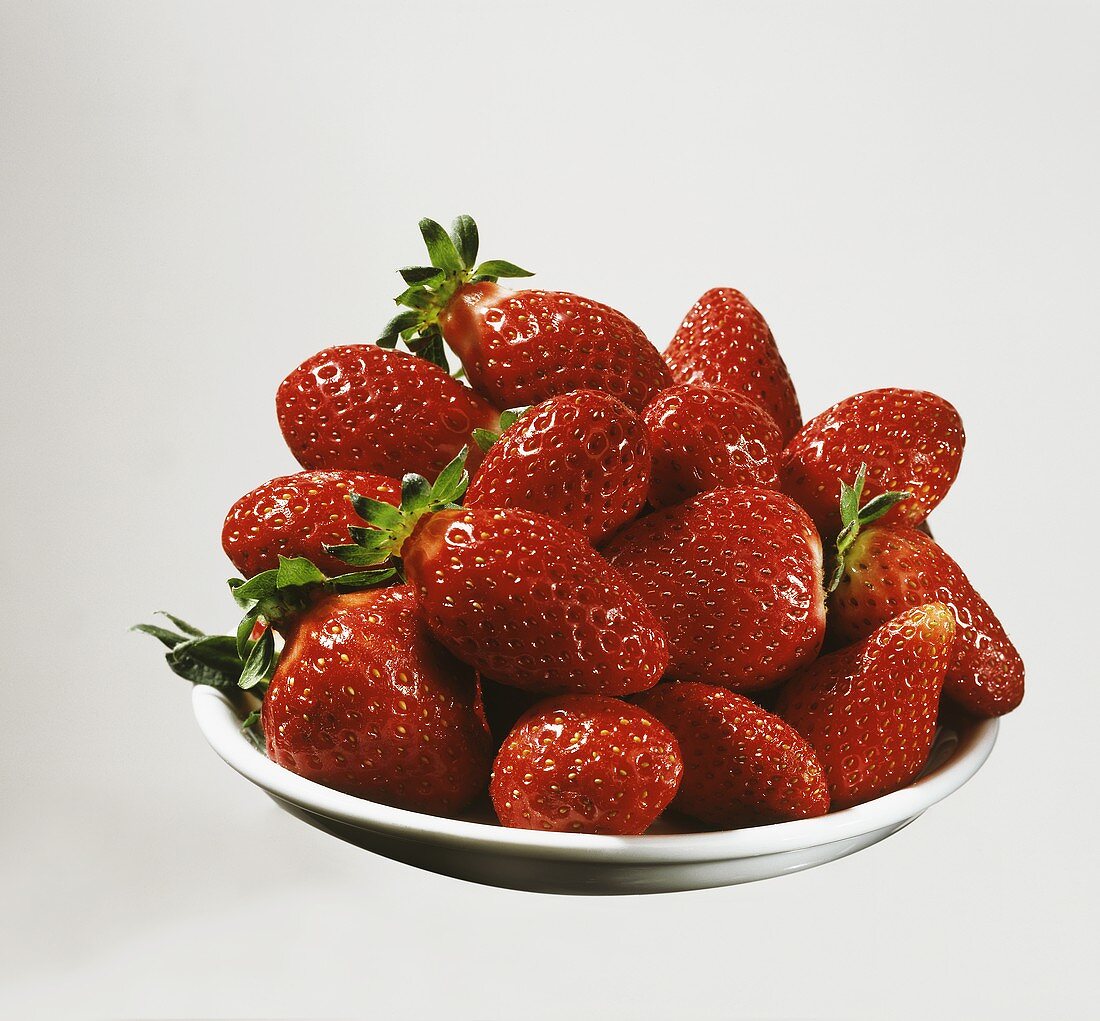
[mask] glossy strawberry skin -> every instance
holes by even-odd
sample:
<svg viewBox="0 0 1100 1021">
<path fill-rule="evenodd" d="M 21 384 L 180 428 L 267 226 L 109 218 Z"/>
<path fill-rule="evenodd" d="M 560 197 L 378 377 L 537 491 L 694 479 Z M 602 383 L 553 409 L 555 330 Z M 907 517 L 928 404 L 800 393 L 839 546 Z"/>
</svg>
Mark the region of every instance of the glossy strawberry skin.
<svg viewBox="0 0 1100 1021">
<path fill-rule="evenodd" d="M 549 399 L 531 410 L 509 428 L 488 451 L 467 492 L 463 506 L 473 508 L 512 507 L 537 512 L 562 521 L 596 543 L 634 518 L 645 504 L 650 480 L 651 453 L 648 433 L 638 417 L 617 399 L 597 391 L 583 390 Z"/>
<path fill-rule="evenodd" d="M 406 575 L 419 592 L 425 620 L 438 639 L 457 656 L 493 680 L 531 691 L 551 692 L 572 691 L 620 695 L 643 690 L 657 684 L 668 662 L 667 640 L 659 622 L 619 574 L 610 568 L 578 533 L 544 516 L 516 509 L 457 509 L 440 511 L 422 519 L 400 551 Z"/>
<path fill-rule="evenodd" d="M 634 835 L 644 833 L 675 796 L 683 768 L 676 739 L 662 723 L 641 708 L 610 697 L 595 695 L 564 695 L 542 700 L 521 717 L 502 746 L 493 765 L 490 793 L 499 821 L 507 827 L 597 834 Z"/>
<path fill-rule="evenodd" d="M 717 386 L 748 396 L 769 412 L 778 426 L 785 442 L 803 425 L 799 404 L 788 370 L 779 352 L 771 331 L 763 317 L 740 291 L 719 287 L 706 292 L 689 311 L 665 352 L 665 358 L 677 383 L 697 383 Z"/>
<path fill-rule="evenodd" d="M 425 359 L 371 345 L 348 345 L 324 349 L 293 370 L 279 387 L 276 401 L 279 422 L 288 446 L 305 469 L 342 469 L 372 472 L 399 478 L 410 471 L 433 479 L 469 441 L 474 428 L 497 429 L 500 414 L 474 392 Z M 470 467 L 474 468 L 481 455 L 475 444 L 470 454 Z"/>
<path fill-rule="evenodd" d="M 657 394 L 642 416 L 653 442 L 653 463 L 649 502 L 656 508 L 676 505 L 697 494 L 719 488 L 777 488 L 776 464 L 783 447 L 782 436 L 772 417 L 751 399 L 728 390 L 699 384 L 681 384 Z"/>
<path fill-rule="evenodd" d="M 486 281 L 461 287 L 439 318 L 445 341 L 461 360 L 472 386 L 500 409 L 537 404 L 553 396 L 588 388 L 608 393 L 636 411 L 641 410 L 655 393 L 671 384 L 671 375 L 660 355 L 637 325 L 615 309 L 573 294 L 534 290 L 513 291 Z"/>
<path fill-rule="evenodd" d="M 668 673 L 672 679 L 706 681 L 738 691 L 754 691 L 778 683 L 818 654 L 825 630 L 821 543 L 807 514 L 779 492 L 750 489 L 714 491 L 640 519 L 615 538 L 603 551 L 610 562 L 639 593 L 665 627 L 672 653 Z"/>
<path fill-rule="evenodd" d="M 397 506 L 400 501 L 400 481 L 369 473 L 342 471 L 311 471 L 276 478 L 258 487 L 236 501 L 228 513 L 222 531 L 222 548 L 237 570 L 246 578 L 278 567 L 278 557 L 306 557 L 331 577 L 354 569 L 324 551 L 324 545 L 346 544 L 349 540 L 348 526 L 363 524 L 349 502 L 352 493 Z"/>
<path fill-rule="evenodd" d="M 408 585 L 328 597 L 306 612 L 291 627 L 274 676 L 264 696 L 262 719 L 269 757 L 282 766 L 325 786 L 399 808 L 444 815 L 458 812 L 486 789 L 492 754 L 488 734 L 476 712 L 476 690 L 472 672 L 435 643 L 420 621 L 415 593 Z"/>
<path fill-rule="evenodd" d="M 878 628 L 866 640 L 822 657 L 790 679 L 779 694 L 775 711 L 809 741 L 828 776 L 833 809 L 842 809 L 888 794 L 909 784 L 923 768 L 932 747 L 943 680 L 950 659 L 955 629 L 954 619 L 945 605 L 936 602 L 906 611 Z"/>
<path fill-rule="evenodd" d="M 633 699 L 668 727 L 677 739 L 684 763 L 684 775 L 672 808 L 714 827 L 733 828 L 768 824 L 823 815 L 830 807 L 826 775 L 808 742 L 783 720 L 740 695 L 719 686 L 696 682 L 663 683 Z"/>
<path fill-rule="evenodd" d="M 918 525 L 942 499 L 958 474 L 965 440 L 961 419 L 953 406 L 937 395 L 923 391 L 888 388 L 864 392 L 845 399 L 809 421 L 787 447 L 780 461 L 780 486 L 810 513 L 823 536 L 833 535 L 840 529 L 839 498 L 841 479 L 851 484 L 863 463 L 868 466 L 864 497 L 865 502 L 887 490 L 911 492 L 913 498 L 897 503 L 882 520 Z"/>
<path fill-rule="evenodd" d="M 994 612 L 974 588 L 960 567 L 929 535 L 902 525 L 878 524 L 860 533 L 845 559 L 845 569 L 838 587 L 829 599 L 829 634 L 844 643 L 861 639 L 896 614 L 908 608 L 938 601 L 948 606 L 956 622 L 955 641 L 944 684 L 944 694 L 974 715 L 983 717 L 1000 716 L 1016 708 L 1024 694 L 1024 664 Z"/>
</svg>

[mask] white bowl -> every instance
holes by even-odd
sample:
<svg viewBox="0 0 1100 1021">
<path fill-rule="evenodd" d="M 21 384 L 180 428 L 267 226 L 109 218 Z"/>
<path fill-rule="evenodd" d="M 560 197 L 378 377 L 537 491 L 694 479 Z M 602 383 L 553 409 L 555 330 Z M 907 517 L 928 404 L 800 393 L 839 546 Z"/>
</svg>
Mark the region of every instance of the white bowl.
<svg viewBox="0 0 1100 1021">
<path fill-rule="evenodd" d="M 269 760 L 240 729 L 241 721 L 232 703 L 215 688 L 195 686 L 192 706 L 204 736 L 224 761 L 271 796 L 287 812 L 332 835 L 383 856 L 436 873 L 487 885 L 537 892 L 599 895 L 654 893 L 720 887 L 771 878 L 817 866 L 859 851 L 897 832 L 970 779 L 988 758 L 998 733 L 998 720 L 976 722 L 959 733 L 941 728 L 925 773 L 909 787 L 871 802 L 819 818 L 730 831 L 677 833 L 662 821 L 663 831 L 633 838 L 507 829 L 490 822 L 442 818 L 389 807 L 329 789 L 299 776 Z"/>
</svg>

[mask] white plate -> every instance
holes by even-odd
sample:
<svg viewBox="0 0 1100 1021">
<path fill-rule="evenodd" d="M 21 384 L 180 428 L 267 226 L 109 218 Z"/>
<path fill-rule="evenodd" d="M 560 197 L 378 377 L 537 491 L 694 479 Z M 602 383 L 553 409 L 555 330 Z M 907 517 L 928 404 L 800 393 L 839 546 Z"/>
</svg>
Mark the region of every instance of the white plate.
<svg viewBox="0 0 1100 1021">
<path fill-rule="evenodd" d="M 701 832 L 663 832 L 630 838 L 508 829 L 488 822 L 440 818 L 385 806 L 326 788 L 284 769 L 267 758 L 240 729 L 240 718 L 227 697 L 211 687 L 195 686 L 192 705 L 203 735 L 224 761 L 275 799 L 282 809 L 324 831 L 373 852 L 422 869 L 486 885 L 538 892 L 602 895 L 668 892 L 735 885 L 804 870 L 857 852 L 897 832 L 970 779 L 988 758 L 998 734 L 998 720 L 979 721 L 961 732 L 941 730 L 925 773 L 909 787 L 871 802 L 819 818 L 731 831 Z"/>
</svg>

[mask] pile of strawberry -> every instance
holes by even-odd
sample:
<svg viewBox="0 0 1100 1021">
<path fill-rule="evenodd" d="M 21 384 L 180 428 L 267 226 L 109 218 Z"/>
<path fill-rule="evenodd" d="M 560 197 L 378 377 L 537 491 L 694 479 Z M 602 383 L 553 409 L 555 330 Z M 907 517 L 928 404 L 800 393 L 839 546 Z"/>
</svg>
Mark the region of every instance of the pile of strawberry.
<svg viewBox="0 0 1100 1021">
<path fill-rule="evenodd" d="M 501 824 L 518 828 L 639 835 L 667 808 L 711 827 L 735 827 L 811 817 L 876 798 L 910 783 L 926 764 L 942 707 L 981 718 L 1007 713 L 1023 698 L 1023 664 L 994 613 L 923 523 L 958 473 L 965 437 L 956 409 L 932 393 L 891 388 L 849 396 L 804 425 L 789 374 L 763 316 L 735 289 L 711 289 L 692 308 L 663 356 L 623 313 L 570 293 L 505 289 L 497 279 L 530 275 L 510 262 L 478 262 L 474 221 L 460 216 L 450 234 L 430 219 L 420 224 L 432 265 L 403 269 L 402 310 L 376 344 L 329 347 L 294 368 L 277 391 L 278 422 L 302 471 L 267 482 L 235 502 L 224 523 L 223 548 L 243 577 L 229 583 L 245 615 L 235 636 L 208 635 L 173 617 L 177 629 L 141 625 L 167 646 L 170 666 L 196 683 L 250 688 L 263 699 L 246 726 L 260 722 L 271 759 L 323 785 L 401 808 L 451 816 L 488 793 Z M 447 348 L 461 361 L 461 372 L 450 374 Z"/>
</svg>

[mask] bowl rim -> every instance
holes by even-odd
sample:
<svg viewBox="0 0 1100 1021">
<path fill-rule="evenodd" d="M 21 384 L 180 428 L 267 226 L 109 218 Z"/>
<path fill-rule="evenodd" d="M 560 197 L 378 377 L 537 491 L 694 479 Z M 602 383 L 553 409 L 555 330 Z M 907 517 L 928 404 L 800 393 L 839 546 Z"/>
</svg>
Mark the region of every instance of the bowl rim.
<svg viewBox="0 0 1100 1021">
<path fill-rule="evenodd" d="M 991 752 L 999 731 L 999 719 L 980 720 L 959 734 L 958 743 L 944 762 L 901 790 L 866 803 L 820 817 L 735 830 L 632 836 L 612 836 L 523 830 L 402 810 L 331 789 L 298 775 L 270 760 L 241 729 L 239 715 L 223 691 L 199 684 L 193 689 L 192 707 L 200 729 L 211 747 L 230 767 L 277 799 L 346 825 L 404 839 L 456 848 L 548 860 L 630 863 L 700 862 L 752 857 L 819 846 L 905 824 L 962 786 L 981 768 Z"/>
</svg>

